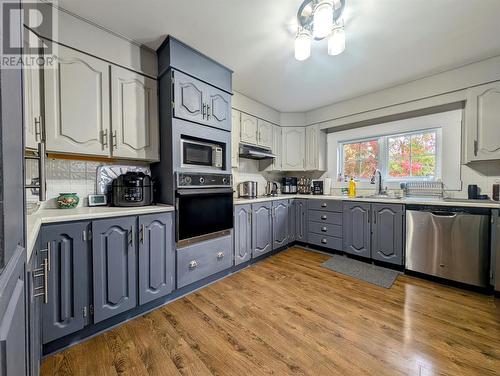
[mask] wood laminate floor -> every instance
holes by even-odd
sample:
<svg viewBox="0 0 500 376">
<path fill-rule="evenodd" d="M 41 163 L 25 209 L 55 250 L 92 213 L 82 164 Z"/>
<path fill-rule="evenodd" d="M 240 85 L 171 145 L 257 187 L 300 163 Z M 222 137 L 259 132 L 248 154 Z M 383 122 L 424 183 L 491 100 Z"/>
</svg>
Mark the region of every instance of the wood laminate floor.
<svg viewBox="0 0 500 376">
<path fill-rule="evenodd" d="M 270 375 L 500 375 L 500 303 L 498 299 L 437 284 L 408 276 L 400 276 L 391 289 L 380 288 L 336 273 L 319 266 L 328 256 L 296 248 L 292 248 L 166 306 L 44 360 L 41 375 Z"/>
</svg>

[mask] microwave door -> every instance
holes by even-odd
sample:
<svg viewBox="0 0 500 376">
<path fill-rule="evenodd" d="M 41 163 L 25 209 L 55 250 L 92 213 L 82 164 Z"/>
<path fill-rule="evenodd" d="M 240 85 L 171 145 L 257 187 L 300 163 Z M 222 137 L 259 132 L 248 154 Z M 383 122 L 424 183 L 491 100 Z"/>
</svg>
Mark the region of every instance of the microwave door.
<svg viewBox="0 0 500 376">
<path fill-rule="evenodd" d="M 183 166 L 200 166 L 209 167 L 213 166 L 213 149 L 210 145 L 206 145 L 199 143 L 183 141 L 182 152 Z"/>
</svg>

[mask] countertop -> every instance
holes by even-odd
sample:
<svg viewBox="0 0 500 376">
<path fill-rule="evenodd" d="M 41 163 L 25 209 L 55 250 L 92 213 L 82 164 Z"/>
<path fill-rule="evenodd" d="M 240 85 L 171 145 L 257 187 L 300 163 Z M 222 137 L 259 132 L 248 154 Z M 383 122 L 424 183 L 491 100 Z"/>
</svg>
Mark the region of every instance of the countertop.
<svg viewBox="0 0 500 376">
<path fill-rule="evenodd" d="M 42 224 L 94 219 L 127 216 L 149 214 L 174 211 L 174 206 L 168 205 L 152 205 L 154 206 L 134 207 L 110 207 L 106 206 L 100 207 L 79 207 L 72 209 L 38 209 L 35 213 L 26 216 L 26 230 L 27 228 L 26 241 L 27 258 L 29 261 Z"/>
<path fill-rule="evenodd" d="M 465 199 L 463 200 L 452 199 L 450 200 L 438 198 L 422 198 L 416 197 L 390 198 L 354 197 L 327 195 L 279 195 L 277 196 L 265 196 L 254 198 L 235 198 L 233 202 L 235 205 L 240 204 L 245 204 L 296 198 L 305 199 L 323 199 L 366 202 L 385 203 L 391 203 L 411 205 L 411 204 L 420 205 L 432 205 L 457 207 L 496 208 L 496 209 L 500 208 L 500 202 L 496 202 L 488 200 L 484 200 L 484 203 L 479 200 L 469 201 Z"/>
</svg>

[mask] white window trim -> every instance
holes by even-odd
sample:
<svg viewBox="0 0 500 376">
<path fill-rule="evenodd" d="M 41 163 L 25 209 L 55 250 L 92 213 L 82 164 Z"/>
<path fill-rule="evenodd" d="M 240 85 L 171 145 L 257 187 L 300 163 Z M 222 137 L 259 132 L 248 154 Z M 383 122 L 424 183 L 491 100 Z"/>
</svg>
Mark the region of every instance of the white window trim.
<svg viewBox="0 0 500 376">
<path fill-rule="evenodd" d="M 344 167 L 344 145 L 354 143 L 364 142 L 373 140 L 377 140 L 379 145 L 379 154 L 378 158 L 379 164 L 379 170 L 381 171 L 384 181 L 396 183 L 407 181 L 442 181 L 442 128 L 436 128 L 420 129 L 415 131 L 392 133 L 369 137 L 344 140 L 338 142 L 337 159 L 338 162 L 337 171 L 344 173 L 343 169 Z M 388 139 L 392 137 L 409 136 L 417 134 L 428 133 L 431 132 L 436 132 L 436 175 L 434 178 L 420 177 L 413 177 L 395 178 L 388 175 L 389 154 L 388 151 Z M 356 177 L 361 182 L 368 182 L 370 179 Z"/>
</svg>

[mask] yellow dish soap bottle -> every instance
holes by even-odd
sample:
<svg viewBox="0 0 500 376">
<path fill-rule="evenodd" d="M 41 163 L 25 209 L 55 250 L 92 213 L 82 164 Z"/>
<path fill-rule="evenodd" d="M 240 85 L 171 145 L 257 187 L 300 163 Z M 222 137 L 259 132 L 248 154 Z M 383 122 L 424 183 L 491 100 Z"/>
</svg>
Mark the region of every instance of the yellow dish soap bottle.
<svg viewBox="0 0 500 376">
<path fill-rule="evenodd" d="M 349 198 L 350 196 L 351 198 L 356 196 L 356 182 L 355 182 L 353 177 L 351 177 L 351 179 L 349 183 L 348 194 Z"/>
</svg>

